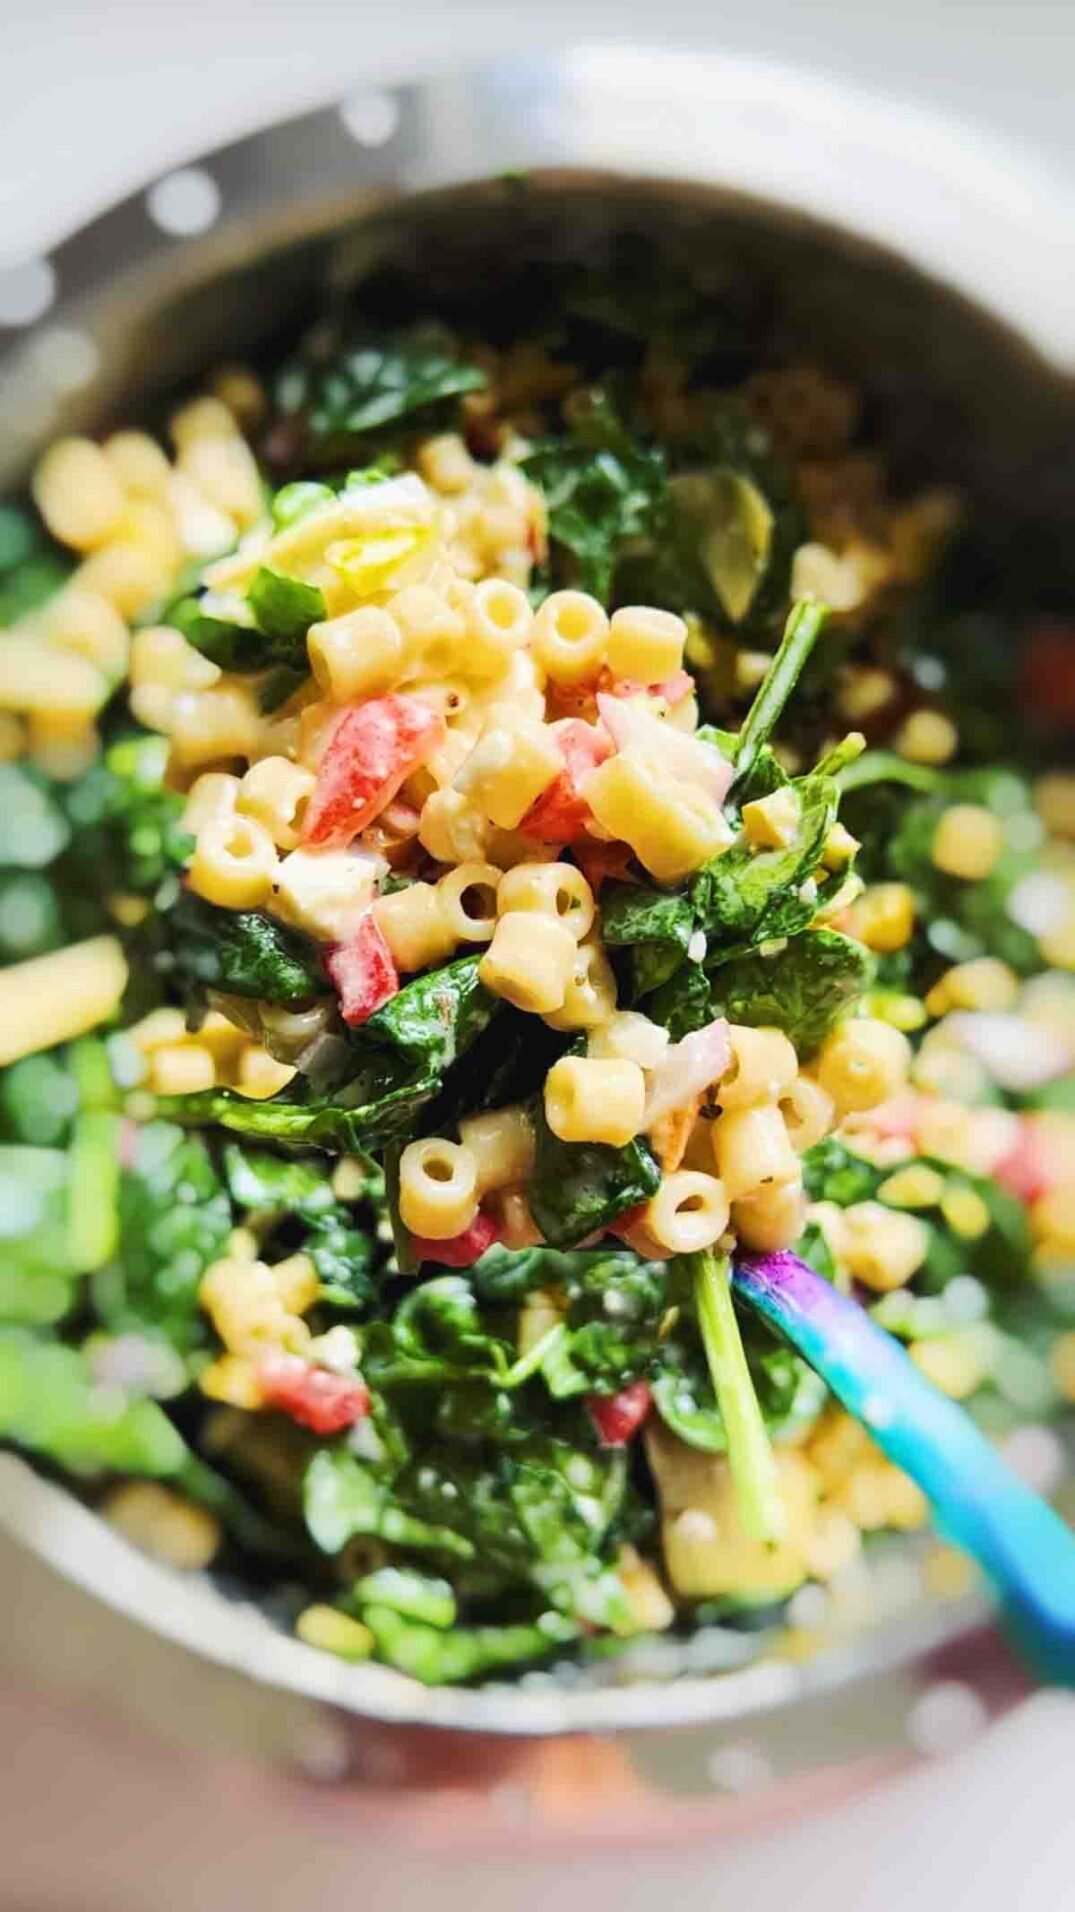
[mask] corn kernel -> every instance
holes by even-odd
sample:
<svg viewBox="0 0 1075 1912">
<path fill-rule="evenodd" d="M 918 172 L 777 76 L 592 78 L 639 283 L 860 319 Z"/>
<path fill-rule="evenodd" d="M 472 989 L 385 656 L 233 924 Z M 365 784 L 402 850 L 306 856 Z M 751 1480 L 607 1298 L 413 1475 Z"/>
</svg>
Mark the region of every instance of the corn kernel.
<svg viewBox="0 0 1075 1912">
<path fill-rule="evenodd" d="M 878 1189 L 878 1198 L 891 1207 L 912 1209 L 938 1207 L 945 1194 L 945 1182 L 940 1173 L 925 1163 L 913 1163 L 894 1172 Z"/>
<path fill-rule="evenodd" d="M 132 1481 L 110 1491 L 100 1509 L 107 1521 L 138 1549 L 181 1571 L 199 1572 L 209 1565 L 219 1548 L 222 1536 L 219 1523 L 207 1509 L 196 1505 L 155 1481 Z"/>
<path fill-rule="evenodd" d="M 824 841 L 821 860 L 827 870 L 834 871 L 845 869 L 857 853 L 860 846 L 859 842 L 841 821 L 837 821 L 829 831 Z"/>
<path fill-rule="evenodd" d="M 1004 844 L 1003 828 L 999 819 L 981 805 L 957 804 L 946 809 L 939 820 L 933 835 L 931 854 L 934 865 L 944 873 L 968 881 L 981 881 L 991 874 L 1002 852 Z"/>
<path fill-rule="evenodd" d="M 800 802 L 797 791 L 792 786 L 785 786 L 764 797 L 745 804 L 742 810 L 743 829 L 748 843 L 756 849 L 779 849 L 787 847 L 794 842 L 800 821 Z"/>
<path fill-rule="evenodd" d="M 298 1638 L 308 1645 L 351 1661 L 367 1659 L 373 1651 L 375 1643 L 373 1633 L 359 1621 L 327 1604 L 315 1604 L 303 1610 L 298 1617 L 295 1628 Z"/>
<path fill-rule="evenodd" d="M 910 1349 L 911 1358 L 923 1374 L 942 1392 L 954 1399 L 962 1400 L 973 1394 L 987 1377 L 989 1369 L 987 1345 L 981 1335 L 963 1331 L 944 1335 L 917 1342 Z"/>
<path fill-rule="evenodd" d="M 861 722 L 879 714 L 892 699 L 895 689 L 895 681 L 888 671 L 877 668 L 858 668 L 849 672 L 837 695 L 838 708 L 843 716 L 852 722 Z"/>
<path fill-rule="evenodd" d="M 975 1190 L 965 1185 L 955 1184 L 946 1190 L 940 1206 L 943 1219 L 956 1235 L 966 1240 L 975 1240 L 987 1233 L 991 1225 L 990 1211 L 983 1197 Z"/>
<path fill-rule="evenodd" d="M 294 1077 L 296 1072 L 293 1066 L 278 1061 L 260 1044 L 250 1044 L 239 1055 L 236 1086 L 245 1097 L 258 1100 L 267 1099 L 279 1093 Z"/>
<path fill-rule="evenodd" d="M 887 955 L 905 947 L 913 935 L 915 922 L 915 900 L 912 891 L 904 883 L 892 882 L 871 886 L 851 907 L 848 913 L 850 933 L 874 952 Z"/>
<path fill-rule="evenodd" d="M 1014 1007 L 1019 991 L 1018 978 L 1008 964 L 996 958 L 982 957 L 955 966 L 939 979 L 926 997 L 926 1008 L 932 1016 L 939 1017 L 951 1010 L 1004 1010 Z"/>
<path fill-rule="evenodd" d="M 1075 838 L 1075 774 L 1058 772 L 1045 776 L 1036 783 L 1034 794 L 1037 811 L 1048 831 L 1054 835 L 1070 839 Z"/>
<path fill-rule="evenodd" d="M 895 739 L 895 747 L 899 754 L 909 761 L 927 766 L 943 766 L 955 756 L 959 743 L 959 734 L 951 720 L 941 712 L 922 708 L 910 714 L 899 729 Z"/>
</svg>

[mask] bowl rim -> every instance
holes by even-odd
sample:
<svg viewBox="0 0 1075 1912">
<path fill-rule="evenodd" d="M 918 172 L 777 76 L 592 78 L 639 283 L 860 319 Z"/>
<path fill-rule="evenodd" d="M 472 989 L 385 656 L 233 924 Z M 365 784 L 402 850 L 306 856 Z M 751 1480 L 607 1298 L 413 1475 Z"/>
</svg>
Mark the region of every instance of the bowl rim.
<svg viewBox="0 0 1075 1912">
<path fill-rule="evenodd" d="M 236 237 L 255 211 L 272 207 L 282 234 L 332 229 L 348 217 L 364 189 L 390 202 L 520 171 L 699 186 L 781 216 L 798 216 L 884 251 L 974 304 L 1055 369 L 1075 366 L 1075 322 L 1066 296 L 1075 259 L 1071 221 L 1055 182 L 959 124 L 814 73 L 733 56 L 617 46 L 579 46 L 552 57 L 469 68 L 398 86 L 376 85 L 215 147 L 174 171 L 207 172 L 220 191 L 220 217 L 198 254 L 235 259 Z M 10 1453 L 0 1456 L 0 1525 L 68 1578 L 153 1631 L 254 1679 L 384 1721 L 520 1736 L 736 1722 L 919 1660 L 981 1624 L 990 1609 L 978 1595 L 954 1601 L 801 1663 L 771 1658 L 734 1671 L 617 1686 L 426 1688 L 383 1666 L 345 1664 L 282 1633 L 252 1602 L 230 1600 L 206 1578 L 195 1583 L 139 1554 L 72 1493 Z M 61 242 L 47 257 L 56 296 L 33 323 L 0 331 L 21 374 L 36 338 L 82 308 L 112 282 L 165 268 L 181 272 L 182 241 L 153 222 L 151 185 L 134 192 Z M 293 165 L 296 150 L 324 154 L 311 213 L 311 181 Z"/>
</svg>

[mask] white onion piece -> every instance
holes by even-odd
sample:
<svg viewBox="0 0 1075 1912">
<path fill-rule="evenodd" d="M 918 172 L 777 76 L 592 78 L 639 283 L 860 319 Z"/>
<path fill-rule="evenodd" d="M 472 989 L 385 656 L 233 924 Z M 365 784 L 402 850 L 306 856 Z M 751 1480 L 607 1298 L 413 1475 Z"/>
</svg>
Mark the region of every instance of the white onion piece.
<svg viewBox="0 0 1075 1912">
<path fill-rule="evenodd" d="M 643 1126 L 648 1129 L 670 1112 L 690 1104 L 723 1076 L 732 1060 L 728 1022 L 720 1017 L 697 1031 L 692 1032 L 667 1050 L 660 1064 L 651 1077 L 644 1111 Z"/>
<path fill-rule="evenodd" d="M 1075 1062 L 1075 1050 L 1053 1030 L 1035 1024 L 1016 1014 L 968 1011 L 949 1014 L 944 1023 L 945 1031 L 966 1051 L 976 1058 L 1000 1087 L 1014 1093 L 1026 1093 L 1065 1074 Z"/>
<path fill-rule="evenodd" d="M 638 698 L 619 698 L 600 692 L 596 700 L 602 721 L 619 751 L 635 747 L 675 776 L 704 791 L 717 805 L 722 802 L 732 781 L 733 768 L 714 746 L 682 732 L 654 715 Z"/>
</svg>

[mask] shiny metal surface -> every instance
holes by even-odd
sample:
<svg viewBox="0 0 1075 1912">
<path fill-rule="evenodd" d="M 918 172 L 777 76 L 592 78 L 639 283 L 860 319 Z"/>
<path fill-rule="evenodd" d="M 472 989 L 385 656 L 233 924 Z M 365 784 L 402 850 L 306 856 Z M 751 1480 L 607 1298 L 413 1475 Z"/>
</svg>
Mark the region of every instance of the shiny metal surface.
<svg viewBox="0 0 1075 1912">
<path fill-rule="evenodd" d="M 1075 318 L 1065 297 L 1071 239 L 1063 209 L 1022 196 L 1006 171 L 942 127 L 925 134 L 902 113 L 816 82 L 710 59 L 600 50 L 357 97 L 222 148 L 197 164 L 210 183 L 197 233 L 162 231 L 156 195 L 134 195 L 60 246 L 49 261 L 54 293 L 32 325 L 0 330 L 0 483 L 17 482 L 35 448 L 57 431 L 143 417 L 170 390 L 211 363 L 256 347 L 383 258 L 401 259 L 430 279 L 479 274 L 495 300 L 498 277 L 523 236 L 554 253 L 586 254 L 616 222 L 669 231 L 765 292 L 790 336 L 858 379 L 876 406 L 899 469 L 952 475 L 988 499 L 1059 516 L 1072 505 L 1065 450 L 1075 423 Z M 703 1673 L 704 1653 L 686 1648 L 609 1665 L 597 1681 L 558 1685 L 548 1675 L 474 1692 L 424 1690 L 385 1667 L 345 1665 L 286 1636 L 253 1602 L 183 1578 L 139 1556 L 71 1495 L 12 1456 L 0 1459 L 0 1522 L 61 1571 L 143 1624 L 255 1679 L 379 1719 L 523 1736 L 754 1719 L 928 1654 L 982 1619 L 980 1600 L 928 1598 L 911 1554 L 885 1554 L 859 1605 L 803 1656 L 784 1651 L 728 1671 Z M 531 175 L 524 199 L 504 177 L 523 168 Z"/>
</svg>

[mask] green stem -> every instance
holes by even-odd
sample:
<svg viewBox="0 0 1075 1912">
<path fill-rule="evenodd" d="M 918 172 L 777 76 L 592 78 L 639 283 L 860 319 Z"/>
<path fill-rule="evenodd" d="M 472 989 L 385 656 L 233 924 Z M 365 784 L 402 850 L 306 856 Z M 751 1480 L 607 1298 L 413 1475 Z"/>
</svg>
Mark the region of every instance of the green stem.
<svg viewBox="0 0 1075 1912">
<path fill-rule="evenodd" d="M 708 1252 L 693 1257 L 694 1298 L 710 1374 L 726 1431 L 728 1455 L 743 1530 L 754 1538 L 773 1545 L 782 1538 L 785 1528 L 785 1513 L 773 1453 L 745 1355 L 732 1297 L 729 1258 Z"/>
<path fill-rule="evenodd" d="M 530 1349 L 513 1363 L 498 1384 L 507 1389 L 515 1388 L 539 1370 L 551 1349 L 567 1337 L 567 1328 L 563 1322 L 558 1322 L 548 1329 Z"/>
<path fill-rule="evenodd" d="M 814 774 L 840 777 L 847 768 L 861 758 L 866 747 L 866 739 L 860 731 L 853 731 L 848 734 L 821 757 L 816 765 Z"/>
<path fill-rule="evenodd" d="M 72 1069 L 79 1093 L 80 1108 L 74 1122 L 69 1156 L 67 1225 L 69 1262 L 74 1273 L 87 1274 L 103 1266 L 115 1254 L 118 1230 L 119 1158 L 120 1118 L 115 1111 L 116 1093 L 104 1044 L 91 1038 L 75 1043 L 71 1052 Z"/>
<path fill-rule="evenodd" d="M 741 782 L 749 773 L 761 748 L 769 739 L 795 686 L 803 668 L 829 616 L 828 607 L 817 600 L 807 599 L 794 605 L 788 618 L 780 645 L 757 692 L 739 733 L 735 753 L 736 783 Z"/>
<path fill-rule="evenodd" d="M 920 792 L 931 793 L 942 787 L 943 773 L 931 767 L 910 762 L 889 751 L 876 750 L 867 752 L 837 773 L 842 794 L 883 782 L 898 783 Z"/>
</svg>

